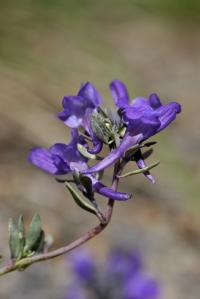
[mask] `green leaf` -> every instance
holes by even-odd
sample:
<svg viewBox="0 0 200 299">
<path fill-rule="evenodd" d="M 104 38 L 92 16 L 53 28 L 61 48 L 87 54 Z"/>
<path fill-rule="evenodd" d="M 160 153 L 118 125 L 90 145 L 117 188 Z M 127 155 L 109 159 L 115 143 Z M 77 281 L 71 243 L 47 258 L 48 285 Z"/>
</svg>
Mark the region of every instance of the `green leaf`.
<svg viewBox="0 0 200 299">
<path fill-rule="evenodd" d="M 23 256 L 23 252 L 25 244 L 25 234 L 24 221 L 22 213 L 19 217 L 18 222 L 18 228 L 19 244 L 19 252 L 17 258 L 18 260 L 22 258 Z"/>
<path fill-rule="evenodd" d="M 80 175 L 81 175 L 79 171 L 76 169 L 75 169 L 73 173 L 73 176 L 75 183 L 80 184 Z M 64 184 L 66 182 L 65 180 Z"/>
<path fill-rule="evenodd" d="M 26 254 L 30 252 L 31 251 L 36 251 L 38 247 L 38 243 L 39 243 L 42 231 L 41 226 L 41 224 L 40 215 L 36 213 L 33 217 L 28 229 L 28 230 L 25 243 L 24 254 Z"/>
<path fill-rule="evenodd" d="M 77 204 L 78 206 L 87 211 L 96 215 L 97 213 L 97 211 L 94 206 L 85 201 L 79 193 L 67 182 L 65 182 L 65 185 L 69 191 L 73 198 Z"/>
<path fill-rule="evenodd" d="M 158 143 L 155 141 L 151 141 L 149 142 L 144 143 L 142 147 L 149 147 L 154 145 Z"/>
<path fill-rule="evenodd" d="M 141 169 L 139 169 L 132 171 L 129 172 L 119 176 L 116 177 L 120 178 L 123 178 L 134 175 L 138 174 L 143 173 L 157 166 L 160 162 L 161 161 L 158 161 L 148 166 Z"/>
<path fill-rule="evenodd" d="M 95 206 L 96 204 L 94 201 L 94 205 L 92 205 L 85 201 L 75 189 L 67 182 L 65 182 L 65 185 L 69 191 L 73 198 L 77 204 L 78 206 L 87 211 L 97 216 L 99 220 L 102 224 L 106 223 L 106 220 L 103 214 L 99 211 L 97 206 Z"/>
<path fill-rule="evenodd" d="M 92 182 L 90 178 L 81 174 L 80 174 L 79 178 L 80 182 L 83 186 L 85 188 L 87 197 L 91 199 L 92 197 L 93 199 L 93 191 Z"/>
<path fill-rule="evenodd" d="M 45 234 L 43 230 L 41 232 L 40 238 L 38 242 L 38 246 L 36 250 L 37 253 L 42 253 L 44 251 L 45 243 Z"/>
<path fill-rule="evenodd" d="M 8 225 L 9 237 L 9 244 L 11 256 L 12 260 L 13 259 L 17 258 L 19 253 L 20 248 L 20 244 L 19 233 L 16 220 L 15 220 L 11 218 L 10 217 Z"/>
<path fill-rule="evenodd" d="M 140 144 L 137 144 L 133 146 L 128 149 L 125 154 L 125 159 L 128 158 L 126 159 L 130 159 L 130 157 L 140 148 Z"/>
</svg>

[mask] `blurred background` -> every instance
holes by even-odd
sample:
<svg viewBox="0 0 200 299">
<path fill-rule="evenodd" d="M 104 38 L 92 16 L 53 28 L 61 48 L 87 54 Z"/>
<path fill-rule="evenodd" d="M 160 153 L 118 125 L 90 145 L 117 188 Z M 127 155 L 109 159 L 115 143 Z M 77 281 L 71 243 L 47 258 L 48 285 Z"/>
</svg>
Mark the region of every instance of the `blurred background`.
<svg viewBox="0 0 200 299">
<path fill-rule="evenodd" d="M 149 162 L 161 160 L 161 164 L 151 172 L 157 177 L 156 185 L 152 186 L 142 175 L 124 181 L 119 189 L 134 192 L 134 198 L 128 202 L 117 202 L 111 225 L 99 236 L 87 245 L 100 260 L 113 245 L 139 249 L 144 256 L 148 270 L 163 283 L 163 299 L 198 299 L 200 291 L 200 160 L 199 118 L 200 104 L 199 98 L 200 72 L 200 4 L 199 0 L 100 0 L 73 1 L 69 0 L 8 0 L 0 2 L 0 175 L 0 251 L 5 260 L 9 255 L 7 243 L 7 225 L 9 217 L 16 217 L 23 211 L 27 223 L 35 212 L 39 212 L 46 232 L 54 236 L 54 248 L 73 240 L 95 224 L 97 219 L 78 208 L 62 185 L 56 183 L 50 176 L 35 168 L 27 162 L 27 154 L 33 146 L 49 146 L 56 142 L 64 142 L 68 140 L 69 131 L 56 117 L 56 113 L 61 110 L 61 100 L 64 95 L 75 94 L 81 83 L 88 81 L 93 82 L 104 98 L 104 105 L 111 106 L 112 102 L 108 87 L 110 80 L 117 78 L 126 83 L 132 98 L 141 95 L 145 96 L 156 91 L 164 102 L 176 100 L 182 104 L 182 112 L 174 123 L 164 132 L 152 139 L 159 141 Z M 54 260 L 34 265 L 24 272 L 16 272 L 0 278 L 0 298 L 5 299 L 43 298 L 48 299 L 63 298 L 63 293 L 70 274 L 64 262 L 64 256 Z M 106 201 L 101 197 L 100 202 Z"/>
</svg>

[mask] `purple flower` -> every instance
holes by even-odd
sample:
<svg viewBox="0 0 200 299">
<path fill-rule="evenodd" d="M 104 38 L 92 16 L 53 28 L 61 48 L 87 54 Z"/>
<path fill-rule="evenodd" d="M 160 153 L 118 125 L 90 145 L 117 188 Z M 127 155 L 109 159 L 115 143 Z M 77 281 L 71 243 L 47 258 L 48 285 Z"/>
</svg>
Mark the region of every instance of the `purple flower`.
<svg viewBox="0 0 200 299">
<path fill-rule="evenodd" d="M 51 174 L 56 175 L 61 175 L 66 174 L 72 172 L 76 169 L 80 170 L 87 169 L 87 158 L 83 157 L 80 153 L 77 148 L 77 143 L 87 146 L 85 141 L 83 137 L 79 135 L 76 129 L 73 129 L 71 132 L 72 138 L 70 144 L 57 143 L 48 149 L 40 147 L 33 148 L 30 153 L 28 158 L 30 162 L 45 171 Z"/>
<path fill-rule="evenodd" d="M 81 249 L 74 251 L 71 255 L 70 261 L 72 266 L 72 269 L 75 274 L 77 278 L 84 282 L 90 282 L 95 276 L 96 266 L 93 259 L 87 250 Z"/>
<path fill-rule="evenodd" d="M 62 175 L 77 172 L 75 171 L 81 172 L 87 169 L 88 167 L 87 163 L 88 159 L 81 155 L 77 147 L 78 142 L 87 148 L 87 144 L 82 136 L 79 135 L 77 129 L 72 129 L 72 141 L 68 144 L 57 143 L 48 149 L 40 147 L 34 148 L 30 153 L 28 159 L 32 163 L 46 172 L 55 175 Z M 86 176 L 91 180 L 93 191 L 98 193 L 106 197 L 111 198 L 115 200 L 128 200 L 131 196 L 131 194 L 124 193 L 115 191 L 107 187 L 90 174 Z M 84 192 L 84 186 L 79 185 L 80 190 Z"/>
<path fill-rule="evenodd" d="M 96 136 L 92 130 L 90 123 L 90 118 L 92 113 L 97 110 L 102 101 L 101 97 L 97 90 L 91 83 L 87 82 L 80 89 L 76 96 L 65 96 L 62 101 L 63 111 L 58 113 L 58 118 L 64 122 L 65 124 L 71 128 L 83 127 L 92 139 L 93 143 L 93 148 L 89 149 L 88 148 L 88 152 L 92 154 L 96 154 L 100 152 L 104 143 Z"/>
<path fill-rule="evenodd" d="M 175 102 L 171 102 L 165 105 L 161 104 L 160 100 L 156 94 L 151 94 L 148 99 L 142 98 L 136 98 L 133 103 L 123 109 L 123 119 L 125 123 L 126 123 L 128 127 L 127 131 L 133 136 L 141 134 L 138 141 L 142 141 L 147 139 L 164 129 L 175 119 L 177 113 L 181 112 L 181 105 Z"/>
<path fill-rule="evenodd" d="M 110 166 L 117 160 L 122 157 L 127 150 L 131 147 L 151 137 L 167 127 L 175 118 L 177 113 L 181 112 L 181 105 L 175 102 L 171 102 L 165 105 L 162 105 L 160 100 L 156 94 L 151 94 L 148 99 L 142 98 L 137 98 L 131 103 L 129 98 L 128 93 L 124 84 L 118 80 L 114 80 L 110 85 L 111 91 L 115 101 L 116 105 L 121 109 L 122 117 L 124 123 L 127 127 L 125 134 L 119 146 L 115 149 L 107 156 L 104 159 L 94 166 L 82 172 L 85 173 L 91 173 L 100 171 Z M 140 167 L 141 163 L 139 161 L 138 166 Z"/>
<path fill-rule="evenodd" d="M 108 260 L 108 271 L 111 275 L 121 279 L 122 281 L 126 281 L 136 273 L 142 268 L 142 262 L 141 255 L 136 251 L 131 252 L 127 252 L 120 250 L 116 250 L 112 252 L 111 253 Z"/>
<path fill-rule="evenodd" d="M 90 116 L 92 112 L 94 112 L 101 103 L 101 97 L 97 90 L 96 89 L 91 83 L 87 82 L 80 89 L 77 95 L 75 96 L 65 96 L 62 101 L 63 109 L 64 110 L 57 114 L 60 120 L 61 119 L 65 124 L 71 128 L 77 128 L 81 126 L 85 128 L 85 130 L 89 132 L 90 124 Z"/>
<path fill-rule="evenodd" d="M 159 283 L 146 272 L 144 272 L 141 254 L 137 251 L 126 251 L 118 249 L 111 252 L 105 264 L 98 264 L 88 251 L 81 249 L 72 254 L 70 261 L 72 265 L 72 270 L 75 275 L 75 279 L 78 291 L 82 289 L 82 295 L 86 290 L 89 294 L 93 294 L 91 298 L 107 298 L 112 299 L 116 298 L 127 299 L 157 299 L 160 294 L 160 288 Z M 74 295 L 75 293 L 73 289 L 74 282 L 72 282 L 72 288 Z M 75 297 L 70 297 L 68 298 L 72 299 Z"/>
<path fill-rule="evenodd" d="M 124 286 L 123 294 L 123 298 L 126 299 L 155 299 L 159 297 L 160 293 L 159 287 L 157 281 L 149 276 L 149 275 L 143 272 L 138 272 L 128 279 Z"/>
</svg>

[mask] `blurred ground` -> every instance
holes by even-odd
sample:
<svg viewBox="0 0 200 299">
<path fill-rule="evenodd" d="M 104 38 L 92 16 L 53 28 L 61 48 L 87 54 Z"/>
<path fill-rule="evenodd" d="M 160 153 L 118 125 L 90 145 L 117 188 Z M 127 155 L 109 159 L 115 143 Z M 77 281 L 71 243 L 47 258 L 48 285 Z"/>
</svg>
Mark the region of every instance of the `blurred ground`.
<svg viewBox="0 0 200 299">
<path fill-rule="evenodd" d="M 32 0 L 0 2 L 0 146 L 1 150 L 0 163 L 0 251 L 4 256 L 8 256 L 7 239 L 7 227 L 8 218 L 23 212 L 28 221 L 35 211 L 40 212 L 46 231 L 55 237 L 55 247 L 74 239 L 95 223 L 95 219 L 81 211 L 74 204 L 65 190 L 50 177 L 27 163 L 27 154 L 30 148 L 36 145 L 48 146 L 57 141 L 66 142 L 69 133 L 66 127 L 56 119 L 55 115 L 61 108 L 61 100 L 64 94 L 75 94 L 81 83 L 87 80 L 95 84 L 104 97 L 106 106 L 111 106 L 108 84 L 113 78 L 118 78 L 126 82 L 132 96 L 147 95 L 151 92 L 157 92 L 164 101 L 177 100 L 183 105 L 183 111 L 174 124 L 156 138 L 159 142 L 150 161 L 161 160 L 161 164 L 153 172 L 157 178 L 157 185 L 151 186 L 142 175 L 132 178 L 121 184 L 121 189 L 134 192 L 136 198 L 126 203 L 118 203 L 111 225 L 103 234 L 88 244 L 101 257 L 113 243 L 123 243 L 138 247 L 143 251 L 149 268 L 162 282 L 164 291 L 163 298 L 174 299 L 199 298 L 200 264 L 200 204 L 199 197 L 200 161 L 198 155 L 200 149 L 199 128 L 199 116 L 200 105 L 199 96 L 200 60 L 200 29 L 199 20 L 200 6 L 198 1 L 163 1 L 162 5 L 157 0 L 147 1 L 68 1 Z M 62 298 L 67 278 L 63 257 L 53 261 L 35 265 L 25 272 L 10 274 L 0 279 L 0 298 L 6 299 L 41 298 L 55 299 Z"/>
</svg>

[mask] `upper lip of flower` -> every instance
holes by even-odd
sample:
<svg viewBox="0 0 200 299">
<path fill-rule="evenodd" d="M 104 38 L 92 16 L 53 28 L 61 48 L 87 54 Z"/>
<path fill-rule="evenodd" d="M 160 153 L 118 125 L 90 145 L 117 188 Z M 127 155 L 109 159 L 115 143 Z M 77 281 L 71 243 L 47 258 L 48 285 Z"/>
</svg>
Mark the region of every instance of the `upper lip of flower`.
<svg viewBox="0 0 200 299">
<path fill-rule="evenodd" d="M 110 88 L 112 96 L 114 100 L 116 106 L 120 108 L 123 108 L 129 105 L 130 98 L 129 97 L 128 91 L 124 83 L 119 80 L 113 80 L 110 84 Z"/>
<path fill-rule="evenodd" d="M 99 107 L 102 102 L 101 96 L 95 87 L 91 83 L 87 82 L 82 85 L 76 96 L 65 96 L 62 101 L 63 109 L 62 111 L 58 113 L 58 118 L 64 122 L 68 126 L 71 128 L 76 128 L 83 127 L 88 134 L 92 137 L 93 144 L 93 148 L 88 151 L 94 155 L 101 151 L 103 144 L 103 142 L 96 136 L 92 130 L 90 122 L 90 118 L 92 113 Z"/>
<path fill-rule="evenodd" d="M 58 118 L 62 120 L 68 126 L 72 128 L 77 128 L 81 126 L 85 128 L 87 132 L 88 130 L 89 132 L 89 118 L 91 113 L 101 104 L 102 100 L 100 95 L 96 89 L 91 83 L 87 82 L 80 88 L 80 89 L 77 95 L 73 96 L 65 96 L 62 101 L 63 109 L 59 114 L 58 112 Z"/>
</svg>

